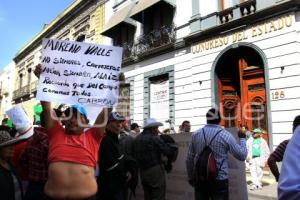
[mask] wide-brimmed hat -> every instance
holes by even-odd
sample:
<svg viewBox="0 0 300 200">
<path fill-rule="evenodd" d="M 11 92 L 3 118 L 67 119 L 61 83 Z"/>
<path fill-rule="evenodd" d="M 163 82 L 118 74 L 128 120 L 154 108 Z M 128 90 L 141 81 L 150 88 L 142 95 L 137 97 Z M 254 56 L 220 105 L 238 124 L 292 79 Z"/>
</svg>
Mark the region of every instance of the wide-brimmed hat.
<svg viewBox="0 0 300 200">
<path fill-rule="evenodd" d="M 144 127 L 143 128 L 143 129 L 155 127 L 163 126 L 163 124 L 162 123 L 157 121 L 157 120 L 153 118 L 149 118 L 145 123 Z"/>
<path fill-rule="evenodd" d="M 29 138 L 33 135 L 34 131 L 34 128 L 32 124 L 26 124 L 26 125 L 18 127 L 16 127 L 17 133 L 15 138 L 19 140 L 20 142 L 20 140 L 24 140 Z"/>
<path fill-rule="evenodd" d="M 3 147 L 11 145 L 16 143 L 24 139 L 24 137 L 17 137 L 13 138 L 11 135 L 12 129 L 9 127 L 4 125 L 0 125 L 0 147 Z"/>
<path fill-rule="evenodd" d="M 14 139 L 16 139 L 19 141 L 24 140 L 30 138 L 33 134 L 34 133 L 33 126 L 32 122 L 31 122 L 23 108 L 20 106 L 15 106 L 15 107 L 5 112 L 7 113 L 7 114 L 11 119 L 13 123 L 14 127 L 17 131 L 17 133 Z"/>
<path fill-rule="evenodd" d="M 263 131 L 259 128 L 255 128 L 253 131 L 254 134 L 263 134 Z"/>
</svg>

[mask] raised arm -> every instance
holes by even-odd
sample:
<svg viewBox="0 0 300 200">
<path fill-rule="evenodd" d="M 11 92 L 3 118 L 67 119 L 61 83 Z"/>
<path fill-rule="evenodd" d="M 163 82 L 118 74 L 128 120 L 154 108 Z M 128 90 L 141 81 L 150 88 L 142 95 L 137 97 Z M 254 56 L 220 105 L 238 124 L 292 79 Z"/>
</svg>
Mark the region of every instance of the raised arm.
<svg viewBox="0 0 300 200">
<path fill-rule="evenodd" d="M 54 121 L 53 117 L 55 116 L 55 113 L 53 111 L 52 106 L 50 102 L 41 101 L 41 104 L 44 112 L 43 112 L 45 123 L 46 128 L 49 129 L 53 127 L 55 119 Z M 39 63 L 35 68 L 34 73 L 38 79 L 40 76 L 41 70 L 41 66 Z"/>
<path fill-rule="evenodd" d="M 248 151 L 247 153 L 247 149 L 245 135 L 246 137 L 246 135 L 239 131 L 238 134 L 240 142 L 238 144 L 236 141 L 234 137 L 228 131 L 227 138 L 228 139 L 226 139 L 228 143 L 229 151 L 235 158 L 241 161 L 244 161 L 246 159 Z"/>
<path fill-rule="evenodd" d="M 104 134 L 106 125 L 108 120 L 108 117 L 112 110 L 112 108 L 103 108 L 102 110 L 97 117 L 95 122 L 94 125 L 97 131 L 97 134 L 101 135 Z"/>
</svg>

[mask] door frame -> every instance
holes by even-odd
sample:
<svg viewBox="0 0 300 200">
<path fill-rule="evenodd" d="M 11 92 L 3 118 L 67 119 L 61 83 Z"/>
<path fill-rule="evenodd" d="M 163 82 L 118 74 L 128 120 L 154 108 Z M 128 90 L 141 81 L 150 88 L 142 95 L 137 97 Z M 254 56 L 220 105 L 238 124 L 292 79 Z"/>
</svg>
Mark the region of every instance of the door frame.
<svg viewBox="0 0 300 200">
<path fill-rule="evenodd" d="M 214 61 L 212 65 L 211 74 L 211 89 L 212 105 L 218 105 L 219 96 L 218 91 L 218 80 L 217 76 L 216 71 L 217 66 L 220 64 L 219 62 L 224 54 L 231 50 L 231 49 L 235 49 L 241 47 L 246 47 L 251 48 L 256 52 L 258 56 L 260 56 L 263 62 L 264 74 L 265 81 L 266 101 L 267 107 L 266 105 L 268 118 L 267 120 L 268 132 L 269 139 L 268 144 L 269 142 L 270 149 L 273 149 L 273 145 L 272 126 L 272 120 L 270 104 L 271 103 L 270 98 L 270 92 L 269 75 L 267 59 L 264 52 L 257 46 L 251 43 L 241 42 L 240 43 L 236 43 L 229 46 L 222 50 L 217 56 Z"/>
</svg>

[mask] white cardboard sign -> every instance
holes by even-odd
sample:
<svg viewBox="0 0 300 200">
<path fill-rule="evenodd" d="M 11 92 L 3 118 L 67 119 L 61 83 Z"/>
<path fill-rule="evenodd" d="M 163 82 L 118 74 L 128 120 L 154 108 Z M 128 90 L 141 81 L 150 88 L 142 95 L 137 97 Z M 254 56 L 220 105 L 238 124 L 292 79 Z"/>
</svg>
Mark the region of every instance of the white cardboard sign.
<svg viewBox="0 0 300 200">
<path fill-rule="evenodd" d="M 41 58 L 42 70 L 40 76 L 37 93 L 37 100 L 69 104 L 74 104 L 79 103 L 83 105 L 106 107 L 116 107 L 119 90 L 119 84 L 118 77 L 121 70 L 122 54 L 122 48 L 118 47 L 93 44 L 78 42 L 66 41 L 50 39 L 43 39 L 42 46 L 42 60 Z"/>
<path fill-rule="evenodd" d="M 6 113 L 8 116 L 12 121 L 16 128 L 17 127 L 23 127 L 29 124 L 31 124 L 31 122 L 24 110 L 21 106 L 16 106 L 6 111 Z"/>
</svg>

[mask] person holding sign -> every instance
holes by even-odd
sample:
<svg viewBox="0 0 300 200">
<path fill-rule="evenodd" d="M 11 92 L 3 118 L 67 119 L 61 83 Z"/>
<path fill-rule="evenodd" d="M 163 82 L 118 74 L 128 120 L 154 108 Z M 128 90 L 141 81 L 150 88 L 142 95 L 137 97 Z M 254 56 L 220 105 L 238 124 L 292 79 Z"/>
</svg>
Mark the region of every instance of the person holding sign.
<svg viewBox="0 0 300 200">
<path fill-rule="evenodd" d="M 104 108 L 95 121 L 94 127 L 87 129 L 83 128 L 88 126 L 87 112 L 82 105 L 78 104 L 72 106 L 65 111 L 67 118 L 65 121 L 65 127 L 64 129 L 56 119 L 55 121 L 53 110 L 50 102 L 40 101 L 44 111 L 44 116 L 49 138 L 49 146 L 48 161 L 49 165 L 48 170 L 48 179 L 44 189 L 47 196 L 51 199 L 93 199 L 97 191 L 97 185 L 95 177 L 95 170 L 98 157 L 98 150 L 103 137 L 108 116 L 112 110 L 112 108 Z M 36 68 L 35 73 L 38 78 L 41 71 L 41 67 L 39 64 Z"/>
</svg>

